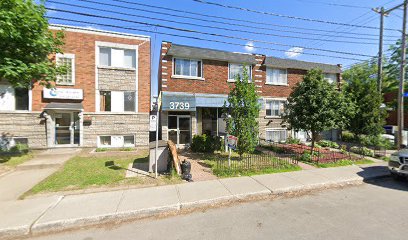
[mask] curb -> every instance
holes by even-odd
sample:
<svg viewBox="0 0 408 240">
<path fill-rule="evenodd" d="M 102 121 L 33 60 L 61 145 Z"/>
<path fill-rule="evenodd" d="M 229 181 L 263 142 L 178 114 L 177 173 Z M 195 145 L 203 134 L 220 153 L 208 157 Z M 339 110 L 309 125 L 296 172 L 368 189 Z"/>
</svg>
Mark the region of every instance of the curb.
<svg viewBox="0 0 408 240">
<path fill-rule="evenodd" d="M 205 208 L 216 208 L 222 206 L 227 206 L 234 203 L 254 201 L 268 199 L 273 199 L 277 197 L 288 197 L 307 194 L 316 191 L 363 184 L 365 182 L 377 179 L 387 178 L 390 174 L 384 174 L 375 176 L 369 176 L 365 178 L 359 177 L 331 183 L 321 184 L 313 184 L 308 186 L 287 188 L 279 189 L 272 191 L 271 190 L 245 193 L 241 194 L 233 194 L 226 196 L 184 203 L 179 203 L 172 205 L 141 209 L 124 212 L 117 212 L 110 214 L 74 219 L 69 219 L 51 222 L 41 223 L 39 224 L 35 223 L 31 226 L 25 226 L 14 228 L 4 229 L 0 229 L 0 239 L 28 238 L 51 233 L 56 233 L 71 230 L 75 230 L 87 227 L 96 227 L 99 225 L 111 223 L 116 224 L 142 219 L 154 217 L 176 215 L 199 210 Z"/>
</svg>

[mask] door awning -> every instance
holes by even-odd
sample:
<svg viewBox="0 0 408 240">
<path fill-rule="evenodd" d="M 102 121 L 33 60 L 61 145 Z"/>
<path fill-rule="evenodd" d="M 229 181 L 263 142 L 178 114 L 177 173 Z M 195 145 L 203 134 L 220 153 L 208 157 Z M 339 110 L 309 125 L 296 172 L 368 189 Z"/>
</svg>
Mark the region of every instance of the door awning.
<svg viewBox="0 0 408 240">
<path fill-rule="evenodd" d="M 162 111 L 196 111 L 196 107 L 222 107 L 227 99 L 227 95 L 219 94 L 190 93 L 178 92 L 162 92 Z"/>
<path fill-rule="evenodd" d="M 83 110 L 83 106 L 82 103 L 62 103 L 52 102 L 48 104 L 44 107 L 44 110 Z"/>
</svg>

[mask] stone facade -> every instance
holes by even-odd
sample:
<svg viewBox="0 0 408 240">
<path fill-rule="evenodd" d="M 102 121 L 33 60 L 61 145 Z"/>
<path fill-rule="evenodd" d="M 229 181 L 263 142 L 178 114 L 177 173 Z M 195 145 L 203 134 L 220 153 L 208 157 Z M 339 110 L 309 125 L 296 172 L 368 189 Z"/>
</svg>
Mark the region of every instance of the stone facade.
<svg viewBox="0 0 408 240">
<path fill-rule="evenodd" d="M 127 70 L 122 69 L 108 68 L 98 67 L 98 86 L 99 90 L 116 91 L 134 91 L 136 82 L 136 71 L 132 69 L 125 69 Z"/>
<path fill-rule="evenodd" d="M 84 141 L 83 146 L 88 147 L 94 147 L 98 136 L 105 135 L 113 136 L 116 135 L 135 135 L 135 147 L 147 147 L 149 140 L 149 114 L 145 113 L 136 114 L 130 113 L 119 114 L 101 113 L 84 113 L 84 119 L 91 119 L 91 124 L 84 124 L 83 131 Z"/>
<path fill-rule="evenodd" d="M 43 148 L 47 146 L 46 125 L 46 121 L 40 117 L 41 112 L 2 112 L 0 115 L 0 132 L 1 136 L 12 137 L 19 137 L 28 139 L 28 145 L 32 148 Z"/>
</svg>

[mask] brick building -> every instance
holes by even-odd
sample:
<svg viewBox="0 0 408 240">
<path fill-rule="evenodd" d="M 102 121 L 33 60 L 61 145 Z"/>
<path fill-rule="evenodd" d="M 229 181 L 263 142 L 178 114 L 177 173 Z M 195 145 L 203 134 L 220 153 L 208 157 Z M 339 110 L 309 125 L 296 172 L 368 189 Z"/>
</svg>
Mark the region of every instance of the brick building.
<svg viewBox="0 0 408 240">
<path fill-rule="evenodd" d="M 312 68 L 319 68 L 324 71 L 326 79 L 336 85 L 340 81 L 341 65 L 333 65 L 300 61 L 287 59 L 283 59 L 256 54 L 237 53 L 175 44 L 163 41 L 161 49 L 161 59 L 159 69 L 159 91 L 162 95 L 161 134 L 163 140 L 171 139 L 180 146 L 190 143 L 193 135 L 208 134 L 222 136 L 226 134 L 224 121 L 221 115 L 221 108 L 226 100 L 231 86 L 235 83 L 234 76 L 242 73 L 244 65 L 248 70 L 251 76 L 251 80 L 256 86 L 262 107 L 259 118 L 259 133 L 261 138 L 273 141 L 284 141 L 289 136 L 300 138 L 306 138 L 306 133 L 302 132 L 293 133 L 281 126 L 282 120 L 279 115 L 283 109 L 283 105 L 296 83 L 302 80 L 305 73 Z M 326 138 L 335 138 L 330 130 Z"/>
<path fill-rule="evenodd" d="M 113 32 L 58 25 L 53 25 L 49 28 L 53 31 L 65 31 L 65 44 L 63 48 L 63 53 L 51 57 L 59 64 L 65 64 L 69 67 L 67 74 L 56 79 L 56 89 L 47 89 L 37 84 L 33 85 L 31 89 L 14 89 L 6 82 L 0 82 L 0 132 L 4 138 L 13 141 L 27 142 L 31 148 L 42 148 L 67 146 L 96 147 L 144 147 L 148 145 L 149 126 L 151 62 L 150 55 L 150 37 L 137 35 Z"/>
</svg>

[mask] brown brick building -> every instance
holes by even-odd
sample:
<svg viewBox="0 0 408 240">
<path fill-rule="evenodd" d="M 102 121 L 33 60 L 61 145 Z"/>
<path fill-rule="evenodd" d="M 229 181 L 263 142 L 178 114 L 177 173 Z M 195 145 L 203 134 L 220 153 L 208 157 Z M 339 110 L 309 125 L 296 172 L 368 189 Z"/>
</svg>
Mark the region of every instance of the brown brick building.
<svg viewBox="0 0 408 240">
<path fill-rule="evenodd" d="M 27 142 L 30 147 L 35 148 L 57 147 L 62 146 L 107 147 L 145 147 L 148 143 L 149 126 L 151 63 L 150 54 L 150 37 L 137 35 L 58 25 L 54 25 L 50 27 L 52 31 L 65 31 L 65 44 L 63 48 L 63 53 L 52 56 L 57 64 L 65 64 L 69 67 L 67 74 L 56 79 L 55 89 L 46 89 L 36 84 L 30 89 L 14 89 L 5 82 L 0 82 L 0 133 L 9 140 Z"/>
<path fill-rule="evenodd" d="M 300 61 L 287 59 L 283 59 L 256 54 L 238 53 L 180 45 L 163 41 L 161 49 L 161 59 L 159 69 L 159 91 L 162 95 L 161 132 L 162 139 L 171 139 L 179 145 L 189 144 L 193 135 L 206 134 L 222 136 L 226 135 L 225 122 L 221 116 L 221 108 L 227 99 L 230 88 L 234 83 L 234 76 L 242 73 L 244 67 L 246 67 L 251 76 L 251 80 L 256 86 L 262 107 L 259 119 L 259 131 L 260 137 L 272 141 L 284 141 L 289 136 L 294 136 L 298 138 L 306 138 L 306 134 L 302 132 L 294 133 L 281 126 L 282 120 L 279 116 L 283 109 L 283 105 L 295 85 L 302 80 L 305 73 L 312 68 L 319 68 L 323 70 L 328 81 L 336 84 L 340 81 L 341 65 L 333 65 Z M 331 131 L 326 138 L 335 138 Z"/>
</svg>

